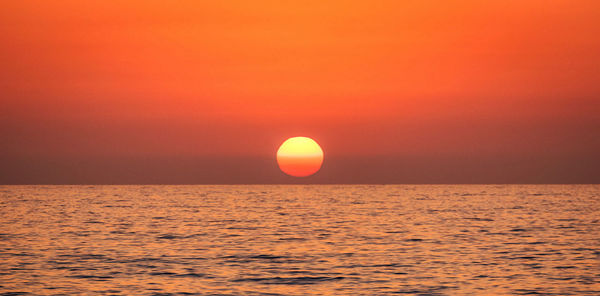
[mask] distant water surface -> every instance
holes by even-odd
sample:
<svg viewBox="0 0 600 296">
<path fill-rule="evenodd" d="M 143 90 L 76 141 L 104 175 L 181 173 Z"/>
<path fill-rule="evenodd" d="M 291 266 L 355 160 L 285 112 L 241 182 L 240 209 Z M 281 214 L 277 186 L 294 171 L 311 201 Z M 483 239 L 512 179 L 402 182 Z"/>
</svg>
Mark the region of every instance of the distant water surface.
<svg viewBox="0 0 600 296">
<path fill-rule="evenodd" d="M 253 186 L 0 186 L 0 295 L 471 295 L 494 294 L 529 295 L 600 295 L 600 185 L 497 185 L 379 186 L 357 185 L 297 186 L 257 185 Z"/>
</svg>

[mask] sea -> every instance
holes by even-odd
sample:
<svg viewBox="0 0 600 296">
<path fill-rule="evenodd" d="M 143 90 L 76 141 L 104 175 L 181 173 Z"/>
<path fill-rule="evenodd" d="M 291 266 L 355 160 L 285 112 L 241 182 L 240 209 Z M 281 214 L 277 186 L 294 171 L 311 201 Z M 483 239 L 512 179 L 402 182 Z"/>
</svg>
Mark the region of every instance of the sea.
<svg viewBox="0 0 600 296">
<path fill-rule="evenodd" d="M 234 185 L 132 186 L 0 186 L 0 295 L 600 295 L 600 185 Z"/>
</svg>

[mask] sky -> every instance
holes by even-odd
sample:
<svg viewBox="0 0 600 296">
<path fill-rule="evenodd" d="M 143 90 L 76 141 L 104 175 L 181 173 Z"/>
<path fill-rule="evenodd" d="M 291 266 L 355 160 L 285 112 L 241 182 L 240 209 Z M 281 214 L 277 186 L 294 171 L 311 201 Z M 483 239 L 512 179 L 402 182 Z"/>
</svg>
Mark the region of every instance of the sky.
<svg viewBox="0 0 600 296">
<path fill-rule="evenodd" d="M 0 184 L 116 184 L 355 183 L 600 183 L 600 2 L 595 0 L 401 1 L 22 1 L 4 2 L 0 17 Z M 314 176 L 298 179 L 281 173 L 274 158 L 277 148 L 287 137 L 308 136 L 320 143 L 325 155 L 322 169 Z"/>
</svg>

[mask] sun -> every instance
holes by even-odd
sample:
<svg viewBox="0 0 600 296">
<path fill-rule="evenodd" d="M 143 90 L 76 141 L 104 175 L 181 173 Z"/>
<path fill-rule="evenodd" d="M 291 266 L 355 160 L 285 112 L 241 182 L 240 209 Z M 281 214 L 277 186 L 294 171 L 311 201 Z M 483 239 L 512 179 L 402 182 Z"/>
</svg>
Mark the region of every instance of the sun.
<svg viewBox="0 0 600 296">
<path fill-rule="evenodd" d="M 282 143 L 277 152 L 277 161 L 280 168 L 283 172 L 291 176 L 298 177 L 304 177 L 312 175 L 320 170 L 323 160 L 323 151 L 317 142 L 310 138 L 306 137 L 291 137 Z"/>
</svg>

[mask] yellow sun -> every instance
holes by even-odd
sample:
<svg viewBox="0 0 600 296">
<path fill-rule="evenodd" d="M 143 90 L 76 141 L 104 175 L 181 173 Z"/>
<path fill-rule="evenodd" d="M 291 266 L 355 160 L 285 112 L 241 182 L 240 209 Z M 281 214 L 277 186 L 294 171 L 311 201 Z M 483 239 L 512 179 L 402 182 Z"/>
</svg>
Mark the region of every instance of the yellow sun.
<svg viewBox="0 0 600 296">
<path fill-rule="evenodd" d="M 286 174 L 297 177 L 304 177 L 309 176 L 317 172 L 321 167 L 323 160 L 323 151 L 317 142 L 310 138 L 306 137 L 294 137 L 286 140 L 279 148 L 277 152 L 277 161 L 280 168 Z"/>
</svg>

